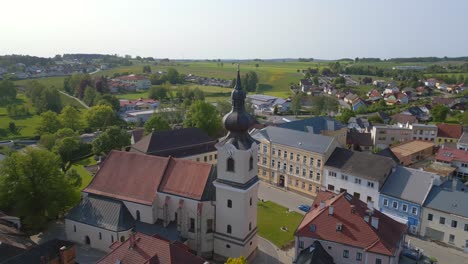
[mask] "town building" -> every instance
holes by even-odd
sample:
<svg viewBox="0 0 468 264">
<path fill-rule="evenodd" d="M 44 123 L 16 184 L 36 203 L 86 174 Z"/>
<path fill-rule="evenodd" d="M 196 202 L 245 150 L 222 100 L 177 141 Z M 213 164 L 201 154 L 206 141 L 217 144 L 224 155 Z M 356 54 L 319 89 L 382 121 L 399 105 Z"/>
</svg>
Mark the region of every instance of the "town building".
<svg viewBox="0 0 468 264">
<path fill-rule="evenodd" d="M 121 99 L 119 100 L 120 106 L 120 112 L 130 112 L 148 110 L 153 110 L 157 108 L 159 104 L 159 101 L 151 99 L 147 99 L 139 98 L 140 99 L 133 100 L 125 99 Z"/>
<path fill-rule="evenodd" d="M 135 152 L 158 156 L 188 159 L 201 162 L 205 162 L 215 164 L 217 161 L 217 152 L 215 146 L 217 140 L 207 135 L 205 132 L 198 128 L 183 128 L 179 129 L 162 131 L 155 131 L 143 137 L 130 147 L 130 151 Z"/>
<path fill-rule="evenodd" d="M 348 148 L 352 149 L 352 150 L 368 152 L 372 151 L 373 147 L 373 142 L 372 140 L 371 133 L 360 133 L 352 130 L 347 133 L 347 144 Z"/>
<path fill-rule="evenodd" d="M 361 152 L 354 151 L 342 148 L 336 148 L 325 164 L 324 171 L 324 178 L 322 184 L 328 191 L 337 193 L 346 192 L 365 202 L 373 201 L 377 205 L 379 198 L 379 190 L 392 170 L 396 165 L 390 158 Z"/>
<path fill-rule="evenodd" d="M 409 126 L 409 127 L 412 131 L 413 136 L 412 140 L 422 140 L 426 141 L 435 142 L 437 135 L 437 131 L 438 129 L 436 125 L 427 124 L 418 124 L 414 123 L 410 125 Z"/>
<path fill-rule="evenodd" d="M 333 258 L 323 247 L 320 242 L 316 240 L 309 247 L 302 249 L 296 257 L 296 258 L 294 262 L 296 264 L 326 264 L 330 263 L 330 264 L 334 263 Z"/>
<path fill-rule="evenodd" d="M 63 240 L 53 239 L 39 245 L 34 246 L 16 255 L 1 262 L 3 264 L 15 264 L 30 263 L 53 264 L 76 264 L 76 248 L 73 242 Z M 3 254 L 1 254 L 0 259 L 1 259 Z"/>
<path fill-rule="evenodd" d="M 448 143 L 457 143 L 458 140 L 461 136 L 463 132 L 463 128 L 461 125 L 457 124 L 437 124 L 438 131 L 437 133 L 436 144 L 441 145 Z"/>
<path fill-rule="evenodd" d="M 411 129 L 405 127 L 395 126 L 373 126 L 371 134 L 373 141 L 374 147 L 381 148 L 379 149 L 384 149 L 392 145 L 407 141 L 412 140 L 412 133 Z"/>
<path fill-rule="evenodd" d="M 413 115 L 409 113 L 407 114 L 399 113 L 391 116 L 391 122 L 398 125 L 402 126 L 410 124 L 418 123 L 418 119 Z"/>
<path fill-rule="evenodd" d="M 434 186 L 428 195 L 424 204 L 421 229 L 421 235 L 435 241 L 439 241 L 458 248 L 468 252 L 468 186 L 464 185 L 459 179 L 453 179 L 443 183 L 439 186 Z"/>
<path fill-rule="evenodd" d="M 406 167 L 398 166 L 392 174 L 387 179 L 380 191 L 379 207 L 381 212 L 404 224 L 406 224 L 410 233 L 414 234 L 418 234 L 421 226 L 421 221 L 422 207 L 427 196 L 434 184 L 440 184 L 441 182 L 440 177 L 436 174 Z"/>
<path fill-rule="evenodd" d="M 214 258 L 218 260 L 224 260 L 229 257 L 250 256 L 257 250 L 257 205 L 258 195 L 257 158 L 258 144 L 247 132 L 255 120 L 245 110 L 245 94 L 240 83 L 240 74 L 238 70 L 236 85 L 232 93 L 233 109 L 224 118 L 224 126 L 229 134 L 216 144 L 218 161 L 217 165 L 185 159 L 150 155 L 133 152 L 111 151 L 88 186 L 82 192 L 82 201 L 65 215 L 65 230 L 67 238 L 72 241 L 108 252 L 116 249 L 116 241 L 125 242 L 132 238 L 135 231 L 151 236 L 158 235 L 174 243 L 182 243 L 191 251 L 204 258 Z"/>
<path fill-rule="evenodd" d="M 20 230 L 21 224 L 18 217 L 7 215 L 0 211 L 0 264 L 7 260 L 28 250 L 36 245 L 29 237 Z"/>
<path fill-rule="evenodd" d="M 112 79 L 112 81 L 116 81 L 122 83 L 134 86 L 136 89 L 141 90 L 146 90 L 150 88 L 151 84 L 150 80 L 146 77 L 141 75 L 129 74 L 131 75 L 122 76 Z"/>
<path fill-rule="evenodd" d="M 366 133 L 371 131 L 372 124 L 371 124 L 367 118 L 355 117 L 351 117 L 348 121 L 348 129 L 357 131 L 361 133 Z"/>
<path fill-rule="evenodd" d="M 295 232 L 295 259 L 297 259 L 303 249 L 307 248 L 318 240 L 328 254 L 334 258 L 332 263 L 341 264 L 375 263 L 380 264 L 395 264 L 399 262 L 399 257 L 403 247 L 406 230 L 406 226 L 396 221 L 382 213 L 374 209 L 371 202 L 367 204 L 345 192 L 339 194 L 325 191 L 319 193 L 312 206 L 312 208 L 305 216 Z"/>
<path fill-rule="evenodd" d="M 253 108 L 261 112 L 271 113 L 275 113 L 274 112 L 276 106 L 278 113 L 281 113 L 289 111 L 290 107 L 290 101 L 285 99 L 267 95 L 258 94 L 254 94 L 252 95 L 247 95 L 247 99 L 251 102 Z"/>
<path fill-rule="evenodd" d="M 428 158 L 433 155 L 434 151 L 434 143 L 426 141 L 418 140 L 408 141 L 394 146 L 390 148 L 395 155 L 398 159 L 400 164 L 404 166 L 408 166 L 413 164 L 417 162 Z"/>
<path fill-rule="evenodd" d="M 463 132 L 457 143 L 457 149 L 464 150 L 468 150 L 468 133 Z"/>
<path fill-rule="evenodd" d="M 346 142 L 347 126 L 336 120 L 328 117 L 316 117 L 288 122 L 276 125 L 279 127 L 284 128 L 316 134 L 321 135 L 330 136 L 335 138 L 340 146 L 345 146 Z"/>
<path fill-rule="evenodd" d="M 258 174 L 260 179 L 269 183 L 288 190 L 294 191 L 307 196 L 316 196 L 322 185 L 323 175 L 323 166 L 338 144 L 335 138 L 328 136 L 318 135 L 306 132 L 283 128 L 270 126 L 263 129 L 254 135 L 254 138 L 260 142 L 258 165 L 259 169 Z"/>
<path fill-rule="evenodd" d="M 204 259 L 191 253 L 186 245 L 178 241 L 172 242 L 159 236 L 151 236 L 136 232 L 131 234 L 127 240 L 123 242 L 117 241 L 110 246 L 112 251 L 98 261 L 97 264 L 106 264 L 127 263 L 136 264 L 169 263 L 185 263 L 202 264 L 207 262 Z"/>
<path fill-rule="evenodd" d="M 306 93 L 309 92 L 312 87 L 313 84 L 311 80 L 309 79 L 301 79 L 299 83 L 299 86 L 302 92 Z"/>
<path fill-rule="evenodd" d="M 435 158 L 435 162 L 438 163 L 450 165 L 452 167 L 456 168 L 455 172 L 454 172 L 456 176 L 463 178 L 468 178 L 468 151 L 464 150 L 446 147 L 442 146 L 437 152 Z"/>
</svg>

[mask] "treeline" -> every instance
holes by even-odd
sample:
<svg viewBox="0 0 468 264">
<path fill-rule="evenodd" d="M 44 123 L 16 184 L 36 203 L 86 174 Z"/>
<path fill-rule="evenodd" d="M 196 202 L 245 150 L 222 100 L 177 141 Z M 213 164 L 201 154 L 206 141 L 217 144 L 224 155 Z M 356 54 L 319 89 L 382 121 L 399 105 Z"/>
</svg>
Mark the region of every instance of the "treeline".
<svg viewBox="0 0 468 264">
<path fill-rule="evenodd" d="M 62 104 L 60 94 L 56 88 L 52 86 L 53 87 L 47 87 L 37 81 L 30 81 L 26 86 L 25 94 L 31 101 L 33 105 L 36 109 L 37 114 L 39 114 L 48 111 L 52 111 L 56 113 L 60 112 L 62 108 Z"/>
<path fill-rule="evenodd" d="M 18 55 L 12 54 L 14 55 L 8 55 L 0 56 L 0 66 L 6 67 L 20 63 L 24 64 L 28 66 L 35 65 L 46 66 L 50 65 L 54 65 L 56 63 L 50 58 L 46 58 L 34 56 L 24 55 Z"/>
<path fill-rule="evenodd" d="M 454 61 L 468 61 L 468 57 L 441 57 L 443 58 L 435 57 L 412 57 L 408 58 L 392 58 L 387 60 L 387 61 L 394 62 L 435 62 Z"/>
</svg>

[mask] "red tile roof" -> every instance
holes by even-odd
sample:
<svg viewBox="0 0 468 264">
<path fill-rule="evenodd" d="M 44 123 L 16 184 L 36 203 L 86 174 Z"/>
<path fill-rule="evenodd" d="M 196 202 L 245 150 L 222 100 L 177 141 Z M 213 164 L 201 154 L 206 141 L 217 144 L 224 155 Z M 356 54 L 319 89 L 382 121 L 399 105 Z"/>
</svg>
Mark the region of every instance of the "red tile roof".
<svg viewBox="0 0 468 264">
<path fill-rule="evenodd" d="M 91 182 L 83 191 L 85 192 L 143 204 L 152 205 L 156 198 L 157 190 L 160 189 L 165 192 L 195 199 L 200 199 L 202 195 L 211 171 L 212 165 L 208 164 L 176 159 L 169 157 L 163 157 L 141 154 L 132 152 L 112 151 L 102 165 L 100 169 Z"/>
<path fill-rule="evenodd" d="M 212 168 L 211 164 L 204 163 L 181 159 L 171 159 L 167 168 L 159 189 L 159 191 L 199 200 L 201 200 L 206 185 Z"/>
<path fill-rule="evenodd" d="M 144 103 L 148 103 L 150 104 L 159 102 L 156 100 L 150 99 L 146 99 L 140 98 L 135 100 L 121 99 L 119 100 L 120 106 L 135 105 Z"/>
<path fill-rule="evenodd" d="M 373 211 L 372 217 L 377 217 L 379 222 L 378 224 L 379 228 L 377 230 L 368 223 L 363 219 L 367 214 L 367 205 L 363 202 L 346 193 L 342 193 L 338 195 L 327 191 L 319 193 L 312 206 L 312 209 L 304 218 L 296 231 L 295 235 L 339 243 L 368 250 L 374 253 L 392 256 L 396 253 L 399 242 L 406 231 L 406 225 L 401 224 L 387 216 L 377 210 Z M 328 214 L 330 205 L 334 207 L 334 212 L 332 216 Z M 336 231 L 337 224 L 342 224 L 342 231 Z M 325 201 L 325 207 L 320 209 L 320 201 Z M 310 226 L 315 224 L 315 231 L 312 232 Z M 351 213 L 351 206 L 355 207 L 355 213 Z"/>
<path fill-rule="evenodd" d="M 391 116 L 392 120 L 393 121 L 395 122 L 404 124 L 407 123 L 413 124 L 414 123 L 418 123 L 418 121 L 416 117 L 412 115 L 410 115 L 398 113 L 398 114 L 393 115 Z"/>
<path fill-rule="evenodd" d="M 435 158 L 437 162 L 438 161 L 448 162 L 450 163 L 453 161 L 459 161 L 463 162 L 468 163 L 468 151 L 451 148 L 443 147 L 438 150 L 438 151 Z"/>
<path fill-rule="evenodd" d="M 157 236 L 150 236 L 140 233 L 136 233 L 124 242 L 113 245 L 112 251 L 96 263 L 101 264 L 111 264 L 120 263 L 124 264 L 128 263 L 135 264 L 150 264 L 154 263 L 163 264 L 169 264 L 188 263 L 201 264 L 205 262 L 205 260 L 189 252 L 188 248 L 176 242 L 172 243 L 167 240 Z"/>
<path fill-rule="evenodd" d="M 455 138 L 457 139 L 461 137 L 463 131 L 463 127 L 461 125 L 457 124 L 437 124 L 438 131 L 437 133 L 437 137 Z"/>
<path fill-rule="evenodd" d="M 371 91 L 369 95 L 369 97 L 381 97 L 381 95 L 379 91 L 375 89 Z"/>
<path fill-rule="evenodd" d="M 148 78 L 144 76 L 140 75 L 136 75 L 132 74 L 131 75 L 123 76 L 121 76 L 114 79 L 121 80 L 129 80 L 133 81 L 136 80 L 134 81 L 141 80 L 148 80 Z"/>
</svg>

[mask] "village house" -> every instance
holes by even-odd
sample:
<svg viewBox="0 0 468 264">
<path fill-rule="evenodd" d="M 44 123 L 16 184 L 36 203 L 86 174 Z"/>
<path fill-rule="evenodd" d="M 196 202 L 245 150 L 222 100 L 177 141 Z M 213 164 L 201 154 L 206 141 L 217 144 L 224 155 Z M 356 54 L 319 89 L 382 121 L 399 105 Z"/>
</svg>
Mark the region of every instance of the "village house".
<svg viewBox="0 0 468 264">
<path fill-rule="evenodd" d="M 254 135 L 254 138 L 260 142 L 259 148 L 258 173 L 260 179 L 273 185 L 308 196 L 316 196 L 322 185 L 323 175 L 323 166 L 331 154 L 338 144 L 333 137 L 320 135 L 283 128 L 270 126 L 263 129 Z"/>
<path fill-rule="evenodd" d="M 381 99 L 382 97 L 380 92 L 376 89 L 375 89 L 371 91 L 366 95 L 370 98 L 367 100 L 372 101 L 377 101 Z"/>
<path fill-rule="evenodd" d="M 291 102 L 289 100 L 267 95 L 257 94 L 253 94 L 255 95 L 247 95 L 247 99 L 251 102 L 253 108 L 262 112 L 274 113 L 275 107 L 277 108 L 279 113 L 281 113 L 289 111 Z"/>
<path fill-rule="evenodd" d="M 324 169 L 324 179 L 322 184 L 328 191 L 338 193 L 346 192 L 350 194 L 364 202 L 374 201 L 377 206 L 379 199 L 379 190 L 392 170 L 396 165 L 390 158 L 361 152 L 354 151 L 342 148 L 336 148 L 325 164 Z"/>
<path fill-rule="evenodd" d="M 76 264 L 76 247 L 73 242 L 62 240 L 56 239 L 52 239 L 45 242 L 34 246 L 14 256 L 3 261 L 1 259 L 5 253 L 11 253 L 11 251 L 4 252 L 0 252 L 0 263 L 5 264 L 16 264 L 29 263 L 52 264 Z"/>
<path fill-rule="evenodd" d="M 468 151 L 466 150 L 459 149 L 442 146 L 437 152 L 434 160 L 438 163 L 446 164 L 456 168 L 455 172 L 456 176 L 463 178 L 468 178 Z"/>
<path fill-rule="evenodd" d="M 440 184 L 441 182 L 440 176 L 436 174 L 406 167 L 398 166 L 388 177 L 385 183 L 382 187 L 380 191 L 379 207 L 381 212 L 401 223 L 407 225 L 408 231 L 412 234 L 416 234 L 420 233 L 421 223 L 422 207 L 427 196 L 434 184 Z"/>
<path fill-rule="evenodd" d="M 456 178 L 443 183 L 439 186 L 434 186 L 426 198 L 423 209 L 421 231 L 421 235 L 435 241 L 439 241 L 458 248 L 468 252 L 468 202 L 468 187 Z"/>
<path fill-rule="evenodd" d="M 412 131 L 413 136 L 413 140 L 421 140 L 433 142 L 435 143 L 436 138 L 437 134 L 437 130 L 438 130 L 436 125 L 428 124 L 420 124 L 414 123 L 408 126 Z"/>
<path fill-rule="evenodd" d="M 312 87 L 313 84 L 311 80 L 309 79 L 301 79 L 299 83 L 300 88 L 302 92 L 306 93 L 309 92 Z"/>
<path fill-rule="evenodd" d="M 217 152 L 215 147 L 217 140 L 208 136 L 205 132 L 198 128 L 184 128 L 180 129 L 161 131 L 155 131 L 143 137 L 130 147 L 130 151 L 135 152 L 158 156 L 180 158 L 201 162 L 216 164 L 217 160 Z"/>
<path fill-rule="evenodd" d="M 385 87 L 387 84 L 388 83 L 384 80 L 374 80 L 373 83 L 374 86 L 381 87 Z"/>
<path fill-rule="evenodd" d="M 435 146 L 433 142 L 418 140 L 413 140 L 411 141 L 404 142 L 398 145 L 392 146 L 390 149 L 395 155 L 398 159 L 400 164 L 404 166 L 408 166 L 413 164 L 417 162 L 428 158 L 433 155 L 434 150 L 434 146 Z"/>
<path fill-rule="evenodd" d="M 353 150 L 358 151 L 370 152 L 373 148 L 373 143 L 371 133 L 361 133 L 356 131 L 350 130 L 347 134 L 347 144 L 348 148 Z"/>
<path fill-rule="evenodd" d="M 379 149 L 384 149 L 391 145 L 392 145 L 407 141 L 412 140 L 412 131 L 410 128 L 397 126 L 373 126 L 371 133 L 374 144 L 374 147 L 381 148 Z"/>
<path fill-rule="evenodd" d="M 359 96 L 356 94 L 352 93 L 348 93 L 344 98 L 344 101 L 349 104 L 352 104 L 355 100 L 359 99 Z"/>
<path fill-rule="evenodd" d="M 129 74 L 131 75 L 122 76 L 112 79 L 112 81 L 115 81 L 135 86 L 137 90 L 146 90 L 150 88 L 151 84 L 150 80 L 146 77 L 141 75 Z"/>
<path fill-rule="evenodd" d="M 409 113 L 398 113 L 391 116 L 392 120 L 391 122 L 394 124 L 401 126 L 404 126 L 409 124 L 418 123 L 418 119 L 416 117 Z"/>
<path fill-rule="evenodd" d="M 119 99 L 120 107 L 120 112 L 129 112 L 138 111 L 149 110 L 153 110 L 157 108 L 159 104 L 159 101 L 151 99 L 146 99 L 140 98 L 135 100 L 123 99 Z"/>
<path fill-rule="evenodd" d="M 319 193 L 313 204 L 311 209 L 302 220 L 295 232 L 295 261 L 303 249 L 307 248 L 318 240 L 328 254 L 333 257 L 333 263 L 340 264 L 356 264 L 365 263 L 388 264 L 397 264 L 403 247 L 406 231 L 406 226 L 396 221 L 375 209 L 374 209 L 372 201 L 367 204 L 345 192 L 338 194 L 325 191 Z"/>
<path fill-rule="evenodd" d="M 439 123 L 441 124 L 437 124 L 438 131 L 437 132 L 437 137 L 435 143 L 439 145 L 442 145 L 448 143 L 457 143 L 458 140 L 461 136 L 463 131 L 463 127 L 461 125 L 457 124 L 449 124 Z"/>
<path fill-rule="evenodd" d="M 125 91 L 128 92 L 135 92 L 137 88 L 134 84 L 130 83 L 127 83 L 116 81 L 111 80 L 108 85 L 109 87 L 110 93 L 114 93 L 113 94 Z"/>
<path fill-rule="evenodd" d="M 440 81 L 435 80 L 437 79 L 429 78 L 431 79 L 426 79 L 428 80 L 424 81 L 424 85 L 429 87 L 433 87 Z"/>
<path fill-rule="evenodd" d="M 355 117 L 351 117 L 348 121 L 348 129 L 357 131 L 361 133 L 365 133 L 370 132 L 372 125 L 367 118 Z"/>
</svg>

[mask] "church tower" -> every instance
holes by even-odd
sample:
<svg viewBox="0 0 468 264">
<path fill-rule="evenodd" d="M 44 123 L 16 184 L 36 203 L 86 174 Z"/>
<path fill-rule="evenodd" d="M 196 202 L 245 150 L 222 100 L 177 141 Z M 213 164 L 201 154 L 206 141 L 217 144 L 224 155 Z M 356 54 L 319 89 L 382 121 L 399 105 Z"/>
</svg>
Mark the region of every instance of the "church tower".
<svg viewBox="0 0 468 264">
<path fill-rule="evenodd" d="M 216 189 L 216 225 L 214 237 L 214 251 L 215 257 L 229 258 L 243 256 L 247 258 L 257 249 L 257 205 L 259 182 L 257 174 L 258 148 L 257 142 L 249 135 L 248 130 L 255 119 L 245 111 L 245 102 L 246 94 L 241 85 L 240 73 L 238 67 L 236 85 L 231 95 L 232 103 L 232 110 L 224 116 L 223 123 L 228 133 L 216 146 L 218 152 L 217 179 L 213 182 Z"/>
</svg>

